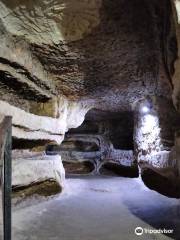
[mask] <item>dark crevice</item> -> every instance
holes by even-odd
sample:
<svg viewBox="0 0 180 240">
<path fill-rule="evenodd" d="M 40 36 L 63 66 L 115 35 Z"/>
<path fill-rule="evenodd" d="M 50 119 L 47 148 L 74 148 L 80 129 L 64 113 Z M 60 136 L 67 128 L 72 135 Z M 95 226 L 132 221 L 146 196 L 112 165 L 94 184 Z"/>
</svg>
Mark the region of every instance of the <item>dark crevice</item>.
<svg viewBox="0 0 180 240">
<path fill-rule="evenodd" d="M 12 145 L 12 149 L 31 149 L 38 146 L 44 146 L 51 141 L 47 140 L 34 140 L 20 139 L 13 137 Z"/>
<path fill-rule="evenodd" d="M 139 175 L 138 169 L 137 165 L 136 165 L 129 167 L 118 164 L 116 163 L 108 162 L 104 164 L 103 164 L 100 169 L 99 172 L 104 175 L 114 175 L 122 177 L 124 177 L 137 178 Z"/>
<path fill-rule="evenodd" d="M 10 73 L 4 71 L 0 71 L 0 88 L 8 87 L 11 92 L 17 95 L 23 96 L 22 97 L 27 100 L 32 100 L 41 102 L 45 102 L 49 100 L 50 98 L 44 95 L 42 95 L 36 90 L 29 87 L 28 83 L 22 82 L 21 82 L 10 74 Z"/>
<path fill-rule="evenodd" d="M 45 90 L 49 91 L 51 90 L 52 92 L 52 88 L 44 83 L 42 82 L 43 81 L 34 76 L 32 77 L 30 73 L 31 72 L 26 71 L 28 70 L 26 69 L 22 66 L 16 62 L 12 62 L 4 58 L 0 57 L 0 63 L 2 63 L 6 65 L 8 65 L 15 69 L 17 72 L 18 73 L 19 73 L 25 76 L 31 81 L 37 85 L 39 87 L 44 89 Z"/>
<path fill-rule="evenodd" d="M 93 163 L 89 161 L 79 162 L 71 162 L 63 161 L 63 165 L 65 169 L 66 174 L 89 174 L 93 172 L 95 168 Z"/>
<path fill-rule="evenodd" d="M 62 187 L 53 179 L 49 179 L 47 180 L 46 180 L 38 182 L 34 182 L 28 185 L 24 186 L 20 186 L 20 185 L 12 187 L 12 197 L 15 198 L 20 197 L 20 201 L 24 200 L 24 199 L 29 197 L 33 195 L 48 196 L 54 195 L 59 193 L 62 191 Z"/>
</svg>

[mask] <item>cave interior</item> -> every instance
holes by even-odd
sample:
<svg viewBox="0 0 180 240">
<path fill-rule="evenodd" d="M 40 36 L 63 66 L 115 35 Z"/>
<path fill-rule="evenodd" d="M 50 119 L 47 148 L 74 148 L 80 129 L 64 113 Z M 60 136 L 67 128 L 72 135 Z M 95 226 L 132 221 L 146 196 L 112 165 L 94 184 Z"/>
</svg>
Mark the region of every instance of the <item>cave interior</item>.
<svg viewBox="0 0 180 240">
<path fill-rule="evenodd" d="M 126 191 L 123 184 L 130 184 L 134 195 L 129 198 L 136 196 L 134 185 L 139 180 L 142 185 L 141 190 L 147 188 L 143 195 L 159 194 L 160 201 L 178 201 L 180 197 L 180 44 L 180 0 L 135 0 L 131 1 L 119 0 L 20 0 L 9 1 L 0 0 L 0 124 L 6 116 L 12 116 L 12 204 L 17 215 L 22 204 L 33 205 L 29 199 L 34 199 L 36 195 L 46 198 L 56 196 L 63 199 L 63 193 L 68 191 L 68 183 L 75 190 L 76 179 L 86 179 L 81 181 L 103 182 L 114 181 Z M 15 231 L 13 239 L 24 240 L 20 232 Z M 58 239 L 39 234 L 39 238 L 26 238 L 29 239 Z M 180 233 L 177 229 L 180 223 L 177 219 L 175 237 Z M 174 218 L 179 218 L 177 211 Z M 171 217 L 170 212 L 166 215 Z"/>
</svg>

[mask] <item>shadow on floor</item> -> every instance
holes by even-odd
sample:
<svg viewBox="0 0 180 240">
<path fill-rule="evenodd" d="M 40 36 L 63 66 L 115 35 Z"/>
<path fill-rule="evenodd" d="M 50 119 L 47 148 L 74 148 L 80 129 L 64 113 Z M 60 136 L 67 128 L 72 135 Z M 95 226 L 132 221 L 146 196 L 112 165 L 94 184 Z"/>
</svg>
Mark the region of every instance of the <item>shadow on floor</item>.
<svg viewBox="0 0 180 240">
<path fill-rule="evenodd" d="M 123 201 L 125 205 L 133 215 L 137 217 L 153 227 L 155 229 L 173 229 L 173 234 L 164 234 L 167 236 L 171 238 L 172 239 L 180 240 L 180 200 L 175 199 L 166 197 L 157 193 L 153 191 L 147 191 L 147 193 L 145 191 L 144 194 L 147 194 L 146 199 L 146 203 L 144 204 L 143 195 L 142 198 L 142 203 L 139 197 L 135 196 L 133 196 L 133 198 L 131 193 L 126 193 L 128 194 L 124 197 Z M 151 192 L 156 195 L 155 196 L 155 197 L 149 197 L 149 201 L 148 198 L 148 194 L 151 196 Z M 160 197 L 161 201 L 158 201 Z"/>
</svg>

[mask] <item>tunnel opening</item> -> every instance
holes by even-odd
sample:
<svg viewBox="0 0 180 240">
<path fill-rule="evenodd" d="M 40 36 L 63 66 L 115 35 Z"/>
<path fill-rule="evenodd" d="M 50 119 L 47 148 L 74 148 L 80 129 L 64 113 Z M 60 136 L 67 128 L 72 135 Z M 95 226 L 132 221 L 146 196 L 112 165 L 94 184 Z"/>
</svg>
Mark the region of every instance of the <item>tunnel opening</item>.
<svg viewBox="0 0 180 240">
<path fill-rule="evenodd" d="M 138 177 L 138 167 L 134 160 L 133 151 L 133 135 L 134 119 L 133 112 L 119 112 L 115 113 L 103 111 L 96 109 L 92 109 L 86 114 L 85 119 L 81 126 L 75 129 L 70 129 L 66 135 L 64 140 L 60 146 L 54 145 L 48 145 L 46 148 L 46 154 L 52 155 L 53 154 L 60 154 L 65 168 L 66 174 L 80 174 L 109 175 L 129 177 Z"/>
</svg>

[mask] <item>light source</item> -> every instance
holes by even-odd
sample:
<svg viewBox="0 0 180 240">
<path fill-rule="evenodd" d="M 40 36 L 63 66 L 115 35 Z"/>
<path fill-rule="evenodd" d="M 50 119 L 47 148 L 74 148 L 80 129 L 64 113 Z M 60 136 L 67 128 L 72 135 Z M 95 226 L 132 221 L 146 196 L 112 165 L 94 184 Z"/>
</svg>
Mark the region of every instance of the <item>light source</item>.
<svg viewBox="0 0 180 240">
<path fill-rule="evenodd" d="M 141 109 L 142 113 L 148 113 L 150 109 L 146 106 L 143 106 Z"/>
</svg>

